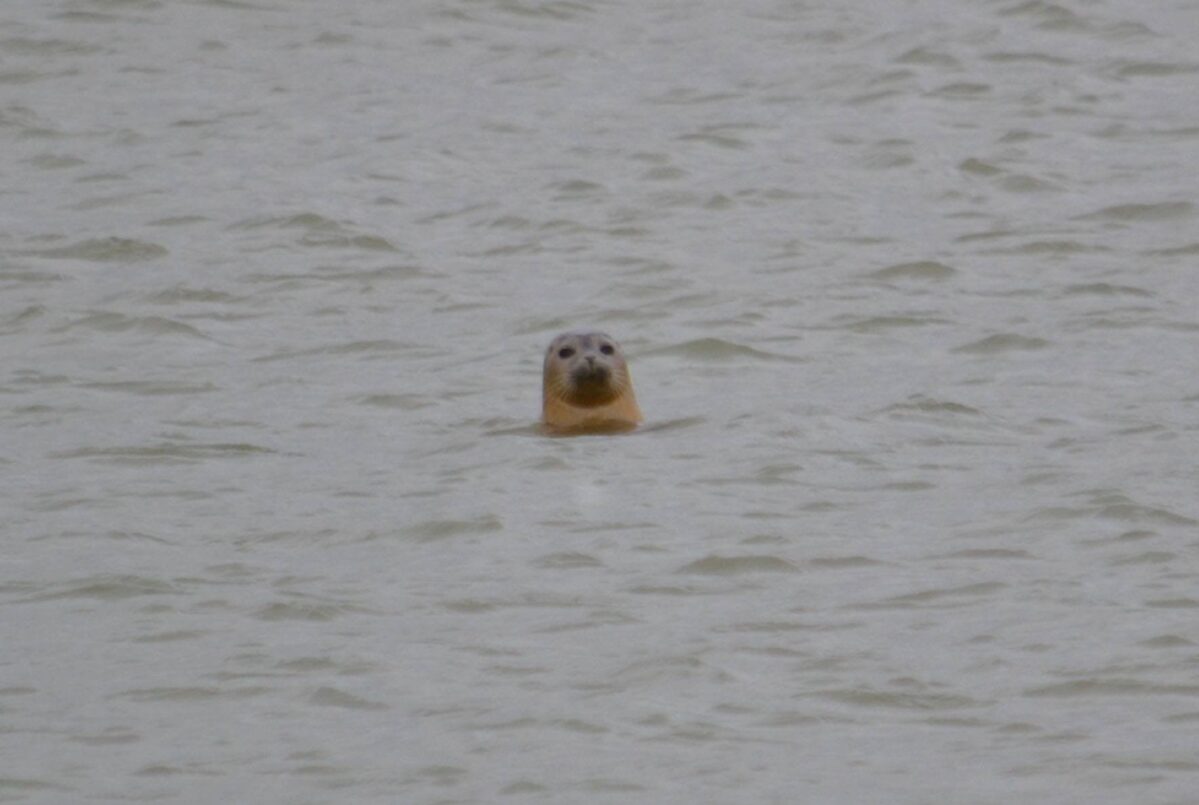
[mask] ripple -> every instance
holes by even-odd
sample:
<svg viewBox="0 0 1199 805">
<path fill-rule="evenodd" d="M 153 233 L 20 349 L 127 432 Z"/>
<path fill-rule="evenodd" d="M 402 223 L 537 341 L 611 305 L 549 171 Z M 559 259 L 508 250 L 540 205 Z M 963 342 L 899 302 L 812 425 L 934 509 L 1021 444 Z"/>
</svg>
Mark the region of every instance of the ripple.
<svg viewBox="0 0 1199 805">
<path fill-rule="evenodd" d="M 394 252 L 400 251 L 390 241 L 378 235 L 357 232 L 350 226 L 314 213 L 305 212 L 286 216 L 253 217 L 231 224 L 230 230 L 255 230 L 264 229 L 287 230 L 297 229 L 303 231 L 299 241 L 300 246 L 319 248 L 351 248 L 375 251 Z"/>
<path fill-rule="evenodd" d="M 431 541 L 473 534 L 487 533 L 502 530 L 502 522 L 494 516 L 486 516 L 473 520 L 433 520 L 413 525 L 403 528 L 401 532 L 406 536 L 414 538 L 420 541 Z"/>
<path fill-rule="evenodd" d="M 4 316 L 0 320 L 0 326 L 3 326 L 6 330 L 10 329 L 14 330 L 31 322 L 44 318 L 48 310 L 43 305 L 31 305 Z"/>
<path fill-rule="evenodd" d="M 854 555 L 850 556 L 819 557 L 808 560 L 805 564 L 814 567 L 836 569 L 871 567 L 883 565 L 884 563 L 866 556 Z"/>
<path fill-rule="evenodd" d="M 344 232 L 345 228 L 340 223 L 315 213 L 299 213 L 285 216 L 254 217 L 233 223 L 229 228 L 235 230 L 248 230 L 264 228 L 274 228 L 285 229 L 296 228 L 311 232 Z"/>
<path fill-rule="evenodd" d="M 853 332 L 866 334 L 875 333 L 886 333 L 892 330 L 922 327 L 950 323 L 946 320 L 932 316 L 916 315 L 891 315 L 887 316 L 874 316 L 866 317 L 844 316 L 838 317 L 839 322 L 845 321 L 838 326 Z"/>
<path fill-rule="evenodd" d="M 1110 206 L 1079 217 L 1081 219 L 1093 219 L 1126 222 L 1177 220 L 1194 217 L 1194 205 L 1189 202 L 1164 202 L 1153 204 L 1129 204 Z"/>
<path fill-rule="evenodd" d="M 944 68 L 957 69 L 960 65 L 959 61 L 950 54 L 925 47 L 918 47 L 908 51 L 897 57 L 893 61 L 900 64 L 931 65 Z"/>
<path fill-rule="evenodd" d="M 10 37 L 0 40 L 0 50 L 8 54 L 41 56 L 50 55 L 88 55 L 100 52 L 101 48 L 84 42 L 56 39 L 38 39 L 18 37 Z"/>
<path fill-rule="evenodd" d="M 112 727 L 95 734 L 87 735 L 70 736 L 68 740 L 79 743 L 101 746 L 106 745 L 135 743 L 142 740 L 142 736 L 138 733 L 124 727 Z"/>
<path fill-rule="evenodd" d="M 142 465 L 188 463 L 217 458 L 238 458 L 257 455 L 274 454 L 274 450 L 256 445 L 245 443 L 217 443 L 203 444 L 181 443 L 164 443 L 159 445 L 138 446 L 90 447 L 49 454 L 54 459 L 94 459 L 121 464 Z"/>
<path fill-rule="evenodd" d="M 890 405 L 877 412 L 883 414 L 892 414 L 902 416 L 910 414 L 932 414 L 936 415 L 945 414 L 956 416 L 981 416 L 982 412 L 977 409 L 955 402 L 929 398 L 922 395 L 914 395 L 903 402 Z"/>
<path fill-rule="evenodd" d="M 1148 522 L 1168 525 L 1185 526 L 1199 525 L 1199 521 L 1176 513 L 1161 507 L 1143 505 L 1122 494 L 1101 494 L 1092 498 L 1092 510 L 1101 517 L 1126 522 Z"/>
<path fill-rule="evenodd" d="M 979 82 L 954 82 L 942 86 L 932 91 L 930 95 L 936 97 L 961 98 L 973 98 L 991 92 L 993 88 L 990 84 Z"/>
<path fill-rule="evenodd" d="M 498 605 L 489 602 L 476 599 L 451 599 L 443 602 L 442 606 L 451 612 L 467 614 L 475 614 L 493 611 L 497 609 Z"/>
<path fill-rule="evenodd" d="M 99 239 L 89 239 L 64 247 L 28 251 L 23 253 L 45 258 L 82 260 L 92 262 L 113 262 L 130 263 L 158 259 L 169 255 L 169 251 L 163 246 L 138 240 L 114 237 Z"/>
<path fill-rule="evenodd" d="M 1021 63 L 1042 64 L 1056 66 L 1065 66 L 1075 63 L 1070 60 L 1054 54 L 1024 51 L 1016 52 L 1005 52 L 988 53 L 984 56 L 984 60 L 999 63 Z"/>
<path fill-rule="evenodd" d="M 896 264 L 870 273 L 869 277 L 887 281 L 896 280 L 942 281 L 947 280 L 957 274 L 956 270 L 942 263 L 934 261 L 916 261 Z"/>
<path fill-rule="evenodd" d="M 1005 560 L 1018 559 L 1033 559 L 1033 555 L 1026 551 L 1000 548 L 977 548 L 975 549 L 965 549 L 948 553 L 934 555 L 929 558 L 940 559 L 1001 559 Z"/>
<path fill-rule="evenodd" d="M 829 628 L 828 626 L 795 621 L 754 621 L 750 622 L 741 622 L 718 628 L 718 631 L 740 633 L 764 633 L 769 634 L 813 630 L 823 630 Z"/>
<path fill-rule="evenodd" d="M 322 686 L 309 696 L 309 702 L 316 705 L 355 710 L 389 710 L 388 704 L 368 700 L 332 687 Z"/>
<path fill-rule="evenodd" d="M 607 188 L 600 183 L 579 179 L 573 179 L 553 183 L 545 189 L 556 192 L 555 200 L 570 200 L 601 197 L 608 194 Z"/>
<path fill-rule="evenodd" d="M 1193 242 L 1181 246 L 1150 250 L 1144 253 L 1153 256 L 1186 256 L 1199 255 L 1199 243 Z"/>
<path fill-rule="evenodd" d="M 656 432 L 672 431 L 690 428 L 708 422 L 707 418 L 703 417 L 686 417 L 681 418 L 651 423 L 642 426 L 637 432 L 642 434 Z"/>
<path fill-rule="evenodd" d="M 219 388 L 211 383 L 196 384 L 179 381 L 119 381 L 117 382 L 97 382 L 81 383 L 78 387 L 106 391 L 120 392 L 146 396 L 190 395 L 215 391 Z"/>
<path fill-rule="evenodd" d="M 1199 65 L 1192 64 L 1150 61 L 1124 61 L 1115 63 L 1115 74 L 1121 78 L 1156 77 L 1183 75 L 1193 75 L 1199 72 Z"/>
<path fill-rule="evenodd" d="M 168 318 L 157 316 L 129 316 L 113 312 L 101 312 L 89 315 L 71 322 L 61 329 L 66 330 L 82 328 L 103 332 L 141 332 L 153 335 L 180 335 L 211 341 L 209 337 L 199 330 L 191 326 Z"/>
<path fill-rule="evenodd" d="M 1146 606 L 1158 609 L 1199 609 L 1199 600 L 1188 597 L 1179 597 L 1177 598 L 1160 599 L 1150 600 L 1145 602 Z"/>
<path fill-rule="evenodd" d="M 302 350 L 285 350 L 269 355 L 253 358 L 253 362 L 269 362 L 322 355 L 373 355 L 386 356 L 401 352 L 411 351 L 415 345 L 388 339 L 366 341 L 356 341 Z"/>
<path fill-rule="evenodd" d="M 23 696 L 36 694 L 38 692 L 36 688 L 25 686 L 12 686 L 0 688 L 0 696 Z"/>
<path fill-rule="evenodd" d="M 1036 193 L 1057 191 L 1061 189 L 1060 185 L 1038 177 L 1026 174 L 1014 174 L 1003 177 L 999 184 L 1004 191 L 1015 193 Z"/>
<path fill-rule="evenodd" d="M 994 354 L 1012 351 L 1026 351 L 1043 349 L 1049 346 L 1050 342 L 1044 339 L 1009 333 L 1000 333 L 954 348 L 953 352 L 973 354 Z"/>
<path fill-rule="evenodd" d="M 994 165 L 975 158 L 969 158 L 958 164 L 958 169 L 964 172 L 984 176 L 990 176 L 1000 174 L 1004 171 Z"/>
<path fill-rule="evenodd" d="M 305 601 L 285 601 L 267 605 L 255 611 L 253 617 L 265 621 L 284 621 L 291 620 L 321 622 L 328 622 L 348 614 L 365 612 L 363 608 L 341 603 Z"/>
<path fill-rule="evenodd" d="M 749 144 L 746 140 L 735 135 L 731 129 L 737 127 L 713 126 L 704 128 L 697 132 L 681 135 L 677 139 L 684 142 L 697 142 L 725 149 L 732 149 L 737 150 L 747 148 Z"/>
<path fill-rule="evenodd" d="M 1138 645 L 1144 646 L 1150 648 L 1160 648 L 1164 649 L 1179 648 L 1190 648 L 1196 644 L 1192 641 L 1181 636 L 1173 634 L 1165 634 L 1139 641 Z"/>
<path fill-rule="evenodd" d="M 46 284 L 65 281 L 66 277 L 64 275 L 52 272 L 31 270 L 27 269 L 10 267 L 0 267 L 0 280 L 21 285 Z"/>
<path fill-rule="evenodd" d="M 998 12 L 999 16 L 1005 17 L 1014 16 L 1022 16 L 1034 18 L 1039 21 L 1039 27 L 1057 30 L 1086 30 L 1088 26 L 1083 19 L 1073 12 L 1062 6 L 1042 0 L 1030 0 L 1003 9 Z"/>
<path fill-rule="evenodd" d="M 800 358 L 763 351 L 722 339 L 709 337 L 689 341 L 663 348 L 647 351 L 645 355 L 673 355 L 683 357 L 692 361 L 729 362 L 747 358 L 758 360 L 796 362 L 803 362 Z"/>
<path fill-rule="evenodd" d="M 913 608 L 929 605 L 938 606 L 960 606 L 964 600 L 986 598 L 997 592 L 1006 589 L 1008 585 L 1000 582 L 981 582 L 952 588 L 938 588 L 890 597 L 879 602 L 858 605 L 857 608 L 864 609 Z"/>
<path fill-rule="evenodd" d="M 157 219 L 147 222 L 152 226 L 184 226 L 201 223 L 205 223 L 211 220 L 208 217 L 200 215 L 183 215 L 181 216 L 171 216 Z"/>
<path fill-rule="evenodd" d="M 87 164 L 85 160 L 69 155 L 47 154 L 42 154 L 27 161 L 36 167 L 46 170 L 60 170 Z"/>
<path fill-rule="evenodd" d="M 322 248 L 348 248 L 372 251 L 393 252 L 400 252 L 398 248 L 385 238 L 375 235 L 362 234 L 358 235 L 318 236 L 307 236 L 301 239 L 300 244 L 305 247 Z"/>
<path fill-rule="evenodd" d="M 534 566 L 549 569 L 566 569 L 602 567 L 604 563 L 592 555 L 576 552 L 562 552 L 549 554 L 539 558 L 533 562 Z"/>
<path fill-rule="evenodd" d="M 194 640 L 195 639 L 210 634 L 210 630 L 176 630 L 174 631 L 164 632 L 136 637 L 132 642 L 141 643 L 161 643 Z"/>
<path fill-rule="evenodd" d="M 157 304 L 170 305 L 190 303 L 212 303 L 227 304 L 250 301 L 245 297 L 239 297 L 225 292 L 201 288 L 193 288 L 185 286 L 178 286 L 155 293 L 147 297 L 147 301 Z"/>
<path fill-rule="evenodd" d="M 983 703 L 969 697 L 961 695 L 937 693 L 922 693 L 906 691 L 887 691 L 844 689 L 821 691 L 816 696 L 838 702 L 861 707 L 926 711 L 952 710 L 982 706 Z"/>
<path fill-rule="evenodd" d="M 679 568 L 677 572 L 708 575 L 739 575 L 749 573 L 774 572 L 798 572 L 799 568 L 791 562 L 778 557 L 766 555 L 721 556 L 710 555 Z"/>
<path fill-rule="evenodd" d="M 374 394 L 356 398 L 355 399 L 359 404 L 389 409 L 412 411 L 429 407 L 435 404 L 431 399 L 420 395 L 412 394 Z"/>
<path fill-rule="evenodd" d="M 44 790 L 63 791 L 69 790 L 57 784 L 38 779 L 3 776 L 0 779 L 0 794 L 10 792 L 14 795 L 22 798 L 25 793 Z"/>
<path fill-rule="evenodd" d="M 1123 295 L 1141 297 L 1153 297 L 1151 292 L 1138 287 L 1112 284 L 1099 282 L 1095 283 L 1079 284 L 1067 286 L 1062 293 L 1069 295 L 1087 295 L 1118 296 Z"/>
<path fill-rule="evenodd" d="M 254 697 L 272 692 L 272 689 L 260 686 L 255 686 L 231 689 L 223 689 L 215 687 L 189 686 L 162 687 L 128 690 L 116 695 L 140 702 L 168 701 L 185 702 L 206 701 L 223 698 L 241 698 Z"/>
<path fill-rule="evenodd" d="M 1103 695 L 1176 695 L 1199 696 L 1199 685 L 1189 684 L 1160 684 L 1125 678 L 1106 679 L 1094 678 L 1082 679 L 1025 689 L 1024 695 L 1031 697 L 1069 697 Z"/>
<path fill-rule="evenodd" d="M 134 575 L 112 575 L 104 574 L 80 579 L 68 583 L 51 592 L 33 596 L 25 600 L 36 601 L 77 598 L 86 598 L 109 601 L 117 601 L 141 596 L 174 594 L 180 592 L 174 585 L 160 580 Z"/>
</svg>

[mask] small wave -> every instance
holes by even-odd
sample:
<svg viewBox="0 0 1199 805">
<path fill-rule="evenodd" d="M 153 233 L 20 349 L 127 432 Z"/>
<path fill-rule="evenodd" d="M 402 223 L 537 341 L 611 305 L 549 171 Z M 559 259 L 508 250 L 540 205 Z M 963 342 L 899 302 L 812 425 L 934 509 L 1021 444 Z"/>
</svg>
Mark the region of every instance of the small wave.
<svg viewBox="0 0 1199 805">
<path fill-rule="evenodd" d="M 147 702 L 156 701 L 204 701 L 221 698 L 243 698 L 256 696 L 271 692 L 270 688 L 255 686 L 231 689 L 201 686 L 174 686 L 128 690 L 118 695 L 136 701 Z"/>
<path fill-rule="evenodd" d="M 218 390 L 217 386 L 211 383 L 203 383 L 199 384 L 182 382 L 162 381 L 123 381 L 119 382 L 97 382 L 81 383 L 78 387 L 106 391 L 121 392 L 146 396 L 183 395 L 206 393 Z"/>
<path fill-rule="evenodd" d="M 955 348 L 953 352 L 972 354 L 994 354 L 1011 351 L 1039 350 L 1049 346 L 1050 342 L 1044 339 L 1008 333 L 1003 333 L 990 336 Z"/>
<path fill-rule="evenodd" d="M 88 598 L 100 600 L 122 600 L 138 596 L 175 594 L 179 591 L 175 586 L 167 582 L 142 576 L 130 575 L 98 575 L 75 580 L 59 586 L 52 591 L 33 596 L 27 600 L 38 601 L 77 598 Z"/>
<path fill-rule="evenodd" d="M 316 233 L 336 233 L 345 232 L 344 228 L 340 223 L 315 213 L 299 213 L 294 215 L 284 216 L 252 217 L 232 224 L 229 228 L 235 230 L 248 230 L 264 228 L 281 228 L 285 229 L 294 228 Z"/>
<path fill-rule="evenodd" d="M 897 264 L 869 273 L 870 277 L 883 281 L 900 280 L 942 281 L 951 278 L 958 273 L 956 269 L 936 261 L 918 261 Z"/>
<path fill-rule="evenodd" d="M 956 402 L 939 400 L 918 395 L 914 395 L 903 402 L 884 407 L 879 413 L 890 414 L 942 414 L 974 416 L 978 416 L 983 413 L 977 409 Z"/>
<path fill-rule="evenodd" d="M 566 569 L 602 567 L 604 563 L 593 555 L 576 552 L 562 552 L 545 555 L 533 563 L 538 567 L 550 569 Z"/>
<path fill-rule="evenodd" d="M 52 458 L 65 459 L 93 459 L 123 464 L 163 464 L 195 462 L 215 458 L 235 458 L 254 455 L 275 454 L 275 450 L 255 445 L 242 443 L 222 444 L 194 444 L 166 443 L 161 445 L 144 446 L 90 447 L 50 454 Z"/>
<path fill-rule="evenodd" d="M 271 621 L 294 620 L 324 622 L 333 620 L 344 615 L 364 611 L 359 607 L 335 602 L 291 600 L 271 604 L 261 607 L 253 614 L 258 620 Z"/>
<path fill-rule="evenodd" d="M 861 707 L 925 711 L 934 710 L 954 710 L 982 706 L 983 703 L 969 697 L 955 694 L 908 691 L 882 691 L 867 689 L 840 689 L 823 691 L 814 695 L 841 703 Z"/>
<path fill-rule="evenodd" d="M 846 556 L 818 557 L 809 560 L 805 563 L 813 567 L 837 569 L 868 567 L 883 565 L 884 563 L 866 556 L 856 555 Z"/>
<path fill-rule="evenodd" d="M 190 303 L 216 303 L 227 304 L 248 301 L 245 297 L 240 297 L 224 292 L 208 289 L 179 286 L 155 293 L 146 298 L 153 303 L 166 305 Z"/>
<path fill-rule="evenodd" d="M 1090 283 L 1088 284 L 1079 284 L 1067 286 L 1064 290 L 1065 295 L 1102 295 L 1106 296 L 1127 295 L 1141 297 L 1149 297 L 1153 296 L 1152 292 L 1134 286 L 1116 285 L 1105 283 Z"/>
<path fill-rule="evenodd" d="M 903 315 L 892 315 L 890 316 L 875 316 L 862 318 L 849 316 L 840 318 L 846 322 L 838 326 L 852 332 L 865 334 L 876 333 L 885 333 L 893 330 L 928 326 L 949 323 L 944 319 L 931 316 Z"/>
<path fill-rule="evenodd" d="M 758 360 L 773 361 L 802 362 L 800 358 L 768 352 L 722 339 L 710 337 L 687 341 L 671 346 L 649 351 L 645 355 L 672 355 L 679 356 L 695 361 L 728 362 L 746 358 Z"/>
<path fill-rule="evenodd" d="M 1129 204 L 1110 206 L 1079 217 L 1081 219 L 1093 219 L 1124 222 L 1145 222 L 1171 220 L 1194 217 L 1194 205 L 1189 202 L 1164 202 L 1153 204 Z"/>
<path fill-rule="evenodd" d="M 206 334 L 191 326 L 168 318 L 157 316 L 130 316 L 113 312 L 98 312 L 68 323 L 64 329 L 84 328 L 104 332 L 142 332 L 154 335 L 182 335 L 205 340 L 211 340 Z"/>
<path fill-rule="evenodd" d="M 1089 498 L 1086 503 L 1080 506 L 1059 506 L 1042 508 L 1026 517 L 1025 521 L 1076 519 L 1094 517 L 1141 525 L 1191 526 L 1199 525 L 1199 521 L 1161 507 L 1141 505 L 1121 493 L 1087 493 Z"/>
<path fill-rule="evenodd" d="M 269 362 L 322 355 L 390 355 L 395 353 L 412 349 L 413 345 L 408 343 L 387 339 L 379 339 L 367 341 L 356 341 L 303 350 L 285 350 L 269 355 L 253 358 L 252 362 Z"/>
<path fill-rule="evenodd" d="M 381 702 L 372 701 L 329 686 L 321 686 L 308 697 L 311 704 L 357 710 L 384 710 L 389 709 L 387 705 Z"/>
<path fill-rule="evenodd" d="M 432 401 L 426 397 L 414 394 L 375 394 L 357 398 L 359 404 L 377 407 L 409 411 L 422 409 L 434 405 Z"/>
<path fill-rule="evenodd" d="M 1145 61 L 1122 61 L 1115 64 L 1115 74 L 1121 78 L 1160 77 L 1182 75 L 1192 75 L 1199 72 L 1199 65 L 1188 63 L 1180 63 Z"/>
<path fill-rule="evenodd" d="M 432 520 L 406 527 L 402 531 L 403 535 L 422 541 L 430 541 L 472 534 L 488 533 L 501 530 L 502 524 L 499 519 L 493 516 L 486 516 L 473 520 Z"/>
<path fill-rule="evenodd" d="M 1006 589 L 1008 585 L 998 582 L 981 582 L 957 587 L 932 589 L 890 597 L 878 602 L 859 605 L 859 609 L 890 609 L 956 607 L 961 606 L 968 601 L 984 599 L 999 591 Z"/>
<path fill-rule="evenodd" d="M 1093 678 L 1086 678 L 1026 689 L 1023 695 L 1031 697 L 1068 697 L 1106 695 L 1183 695 L 1194 696 L 1199 695 L 1199 685 L 1181 684 L 1162 684 L 1145 682 L 1124 678 L 1103 679 Z"/>
<path fill-rule="evenodd" d="M 749 573 L 772 572 L 798 572 L 799 568 L 792 563 L 782 558 L 768 555 L 756 555 L 726 556 L 711 555 L 685 565 L 677 572 L 708 575 L 737 575 Z"/>
<path fill-rule="evenodd" d="M 163 246 L 138 240 L 115 237 L 98 239 L 88 239 L 68 246 L 28 251 L 24 254 L 45 258 L 82 260 L 92 262 L 138 262 L 162 258 L 168 255 L 169 251 Z"/>
<path fill-rule="evenodd" d="M 998 548 L 980 548 L 976 549 L 965 549 L 948 553 L 935 555 L 929 558 L 940 559 L 1030 559 L 1035 558 L 1026 551 Z"/>
</svg>

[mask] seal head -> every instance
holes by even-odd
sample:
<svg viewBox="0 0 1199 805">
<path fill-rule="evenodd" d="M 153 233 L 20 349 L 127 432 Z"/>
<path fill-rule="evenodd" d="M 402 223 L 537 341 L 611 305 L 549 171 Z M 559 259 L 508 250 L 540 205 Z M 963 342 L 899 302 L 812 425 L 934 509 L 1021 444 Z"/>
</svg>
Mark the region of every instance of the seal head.
<svg viewBox="0 0 1199 805">
<path fill-rule="evenodd" d="M 635 397 L 629 370 L 620 345 L 607 334 L 600 332 L 568 332 L 555 337 L 546 351 L 543 373 L 543 423 L 549 431 L 557 433 L 589 433 L 618 432 L 634 428 L 643 418 Z"/>
</svg>

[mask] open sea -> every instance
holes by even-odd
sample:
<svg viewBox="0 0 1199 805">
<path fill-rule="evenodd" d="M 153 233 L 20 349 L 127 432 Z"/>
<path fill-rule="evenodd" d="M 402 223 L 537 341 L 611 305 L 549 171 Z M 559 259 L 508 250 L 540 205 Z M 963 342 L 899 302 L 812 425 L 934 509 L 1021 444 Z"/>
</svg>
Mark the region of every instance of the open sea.
<svg viewBox="0 0 1199 805">
<path fill-rule="evenodd" d="M 1193 805 L 1199 797 L 1199 6 L 1193 0 L 9 0 L 0 5 L 0 803 L 81 803 L 643 803 Z M 624 345 L 647 424 L 631 435 L 552 438 L 538 432 L 542 351 L 558 331 L 603 328 Z"/>
</svg>

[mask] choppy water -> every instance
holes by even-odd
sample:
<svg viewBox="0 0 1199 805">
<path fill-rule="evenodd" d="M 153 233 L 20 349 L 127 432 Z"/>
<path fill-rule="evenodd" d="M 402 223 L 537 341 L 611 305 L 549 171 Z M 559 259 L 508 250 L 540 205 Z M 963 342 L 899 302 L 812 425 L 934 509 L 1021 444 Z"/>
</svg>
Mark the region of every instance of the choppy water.
<svg viewBox="0 0 1199 805">
<path fill-rule="evenodd" d="M 1199 161 L 1199 9 L 1191 2 L 993 0 L 905 2 L 385 0 L 45 0 L 0 8 L 0 512 L 0 800 L 47 802 L 747 802 L 1192 803 L 1199 788 L 1199 239 L 1195 166 Z M 628 437 L 553 439 L 536 434 L 541 350 L 557 330 L 599 325 L 625 343 L 648 426 Z"/>
</svg>

